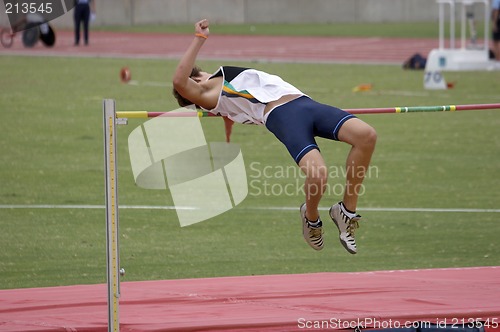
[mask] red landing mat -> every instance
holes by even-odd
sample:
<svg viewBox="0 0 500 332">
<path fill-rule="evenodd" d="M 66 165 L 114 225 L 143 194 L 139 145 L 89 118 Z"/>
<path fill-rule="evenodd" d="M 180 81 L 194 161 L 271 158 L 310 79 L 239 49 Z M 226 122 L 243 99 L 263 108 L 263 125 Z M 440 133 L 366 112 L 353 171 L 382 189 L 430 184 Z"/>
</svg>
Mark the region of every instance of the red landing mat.
<svg viewBox="0 0 500 332">
<path fill-rule="evenodd" d="M 500 267 L 489 267 L 366 272 L 358 273 L 326 273 L 237 277 L 136 282 L 125 282 L 121 283 L 120 316 L 121 331 L 297 331 L 324 329 L 349 329 L 357 325 L 366 328 L 385 328 L 402 327 L 415 321 L 454 324 L 459 327 L 471 320 L 479 319 L 496 325 L 500 324 Z M 76 286 L 7 290 L 0 290 L 0 331 L 86 331 L 107 331 L 107 285 L 80 285 Z"/>
</svg>

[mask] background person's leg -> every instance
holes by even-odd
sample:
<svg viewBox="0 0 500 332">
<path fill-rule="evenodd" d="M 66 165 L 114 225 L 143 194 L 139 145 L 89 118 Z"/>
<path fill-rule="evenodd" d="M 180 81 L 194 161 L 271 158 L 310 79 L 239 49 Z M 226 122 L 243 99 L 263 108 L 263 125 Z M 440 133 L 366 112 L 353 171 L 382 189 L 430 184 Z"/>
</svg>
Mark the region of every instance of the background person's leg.
<svg viewBox="0 0 500 332">
<path fill-rule="evenodd" d="M 82 18 L 81 6 L 77 5 L 76 5 L 74 9 L 74 23 L 75 41 L 75 45 L 78 45 L 80 40 L 80 29 Z"/>
<path fill-rule="evenodd" d="M 83 29 L 84 35 L 84 39 L 85 45 L 88 45 L 89 39 L 89 31 L 90 11 L 90 7 L 91 6 L 87 5 L 83 7 L 82 13 Z"/>
</svg>

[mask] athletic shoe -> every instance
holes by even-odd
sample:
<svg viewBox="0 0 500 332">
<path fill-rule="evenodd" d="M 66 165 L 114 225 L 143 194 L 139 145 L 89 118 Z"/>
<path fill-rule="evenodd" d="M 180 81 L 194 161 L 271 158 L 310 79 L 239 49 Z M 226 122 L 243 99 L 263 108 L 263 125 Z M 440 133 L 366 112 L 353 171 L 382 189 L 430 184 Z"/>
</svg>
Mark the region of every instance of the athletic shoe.
<svg viewBox="0 0 500 332">
<path fill-rule="evenodd" d="M 350 218 L 345 214 L 341 208 L 341 201 L 331 207 L 329 213 L 333 221 L 336 225 L 339 230 L 339 238 L 341 243 L 348 252 L 352 254 L 356 254 L 357 250 L 354 233 L 359 226 L 358 222 L 361 217 L 360 215 Z"/>
<path fill-rule="evenodd" d="M 322 226 L 322 222 L 319 218 L 316 226 L 311 225 L 311 223 L 306 217 L 306 205 L 305 203 L 300 206 L 300 213 L 303 226 L 303 234 L 304 238 L 309 245 L 315 250 L 319 250 L 323 249 L 323 240 L 322 233 L 323 235 Z"/>
</svg>

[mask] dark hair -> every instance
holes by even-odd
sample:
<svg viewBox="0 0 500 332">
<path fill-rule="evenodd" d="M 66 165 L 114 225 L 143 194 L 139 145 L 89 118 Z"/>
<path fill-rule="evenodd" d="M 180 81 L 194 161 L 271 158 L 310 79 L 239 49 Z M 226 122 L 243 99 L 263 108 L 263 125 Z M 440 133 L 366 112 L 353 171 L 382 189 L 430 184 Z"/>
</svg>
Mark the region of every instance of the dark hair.
<svg viewBox="0 0 500 332">
<path fill-rule="evenodd" d="M 194 104 L 194 103 L 185 98 L 174 88 L 173 87 L 172 92 L 178 103 L 181 107 L 189 106 L 190 105 Z M 202 70 L 199 66 L 194 66 L 189 77 L 191 78 L 194 77 L 198 77 L 199 75 Z M 200 108 L 197 104 L 196 106 L 195 104 L 196 108 Z"/>
</svg>

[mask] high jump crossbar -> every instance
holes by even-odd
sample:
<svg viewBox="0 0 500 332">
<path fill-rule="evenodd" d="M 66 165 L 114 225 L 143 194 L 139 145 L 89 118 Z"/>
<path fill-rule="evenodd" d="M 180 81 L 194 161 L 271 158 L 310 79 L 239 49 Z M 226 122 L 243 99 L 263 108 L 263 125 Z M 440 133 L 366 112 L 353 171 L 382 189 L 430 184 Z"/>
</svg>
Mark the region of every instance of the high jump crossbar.
<svg viewBox="0 0 500 332">
<path fill-rule="evenodd" d="M 366 108 L 346 109 L 344 110 L 352 114 L 367 114 L 402 113 L 427 112 L 465 111 L 470 110 L 489 110 L 500 109 L 500 103 L 494 103 L 492 104 L 479 104 L 457 105 L 433 106 L 419 106 L 401 107 L 379 108 Z M 118 111 L 115 115 L 119 118 L 152 118 L 161 116 L 168 117 L 205 117 L 218 116 L 218 115 L 205 111 L 194 111 L 178 112 L 174 111 L 170 112 L 160 112 L 138 111 Z"/>
<path fill-rule="evenodd" d="M 123 119 L 134 118 L 151 118 L 160 116 L 173 117 L 206 117 L 219 116 L 206 111 L 166 112 L 128 111 L 116 111 L 115 101 L 111 99 L 104 99 L 103 104 L 103 112 L 104 116 L 103 123 L 104 132 L 105 192 L 106 222 L 107 280 L 108 304 L 108 332 L 119 332 L 119 309 L 120 287 L 120 276 L 124 275 L 124 270 L 120 268 L 119 247 L 118 189 L 117 150 L 116 125 L 126 123 Z M 478 110 L 500 110 L 500 103 L 495 104 L 478 104 L 462 105 L 395 107 L 387 108 L 368 108 L 348 109 L 344 110 L 353 114 L 411 113 L 416 112 L 436 112 Z"/>
</svg>

